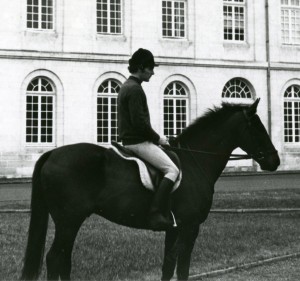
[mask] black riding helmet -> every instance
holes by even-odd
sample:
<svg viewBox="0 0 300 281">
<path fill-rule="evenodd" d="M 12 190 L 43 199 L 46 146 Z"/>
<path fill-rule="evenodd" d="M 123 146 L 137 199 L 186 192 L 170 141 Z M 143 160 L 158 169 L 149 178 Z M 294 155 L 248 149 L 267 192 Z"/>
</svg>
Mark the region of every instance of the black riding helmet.
<svg viewBox="0 0 300 281">
<path fill-rule="evenodd" d="M 129 60 L 129 68 L 138 68 L 143 67 L 141 68 L 149 67 L 151 68 L 158 67 L 158 64 L 155 63 L 153 54 L 149 50 L 141 48 L 139 48 L 132 56 Z"/>
</svg>

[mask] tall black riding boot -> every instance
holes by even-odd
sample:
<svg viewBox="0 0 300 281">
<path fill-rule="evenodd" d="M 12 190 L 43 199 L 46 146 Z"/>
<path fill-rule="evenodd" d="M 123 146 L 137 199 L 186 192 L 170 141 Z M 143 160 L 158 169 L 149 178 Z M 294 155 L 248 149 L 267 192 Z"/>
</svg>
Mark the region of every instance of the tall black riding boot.
<svg viewBox="0 0 300 281">
<path fill-rule="evenodd" d="M 164 216 L 163 213 L 167 206 L 170 193 L 171 192 L 174 185 L 174 182 L 169 179 L 165 177 L 164 177 L 161 182 L 154 196 L 154 197 L 151 208 L 150 209 L 149 218 L 148 222 L 150 227 L 152 230 L 161 231 L 169 229 L 172 227 L 173 223 L 172 221 Z"/>
</svg>

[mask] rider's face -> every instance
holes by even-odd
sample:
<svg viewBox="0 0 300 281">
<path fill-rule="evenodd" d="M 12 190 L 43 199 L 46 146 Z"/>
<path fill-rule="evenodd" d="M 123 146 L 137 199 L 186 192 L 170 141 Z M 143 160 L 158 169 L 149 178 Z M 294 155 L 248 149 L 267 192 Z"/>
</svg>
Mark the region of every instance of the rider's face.
<svg viewBox="0 0 300 281">
<path fill-rule="evenodd" d="M 143 81 L 148 82 L 150 79 L 154 74 L 154 67 L 145 67 L 142 71 L 142 77 L 141 77 Z"/>
</svg>

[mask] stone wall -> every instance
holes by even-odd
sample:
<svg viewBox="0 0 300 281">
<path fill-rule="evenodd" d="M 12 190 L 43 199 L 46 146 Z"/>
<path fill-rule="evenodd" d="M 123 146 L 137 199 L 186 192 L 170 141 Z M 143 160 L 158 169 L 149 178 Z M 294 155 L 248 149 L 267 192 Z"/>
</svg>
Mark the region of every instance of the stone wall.
<svg viewBox="0 0 300 281">
<path fill-rule="evenodd" d="M 128 76 L 127 62 L 132 53 L 140 46 L 151 50 L 160 66 L 155 69 L 155 74 L 150 83 L 142 84 L 147 94 L 154 128 L 162 134 L 163 90 L 171 81 L 179 81 L 187 86 L 190 97 L 190 122 L 209 108 L 221 104 L 221 95 L 223 87 L 230 79 L 238 77 L 247 81 L 253 90 L 253 96 L 262 98 L 257 112 L 268 129 L 270 123 L 272 139 L 282 158 L 281 170 L 299 170 L 299 145 L 285 145 L 283 139 L 283 92 L 290 83 L 300 83 L 300 65 L 299 46 L 283 46 L 280 41 L 280 1 L 270 7 L 270 18 L 271 120 L 268 115 L 266 43 L 266 25 L 264 0 L 247 1 L 246 12 L 247 25 L 246 42 L 235 44 L 223 41 L 222 1 L 188 1 L 187 22 L 187 38 L 178 40 L 163 39 L 161 35 L 161 1 L 144 0 L 138 1 L 129 0 L 124 1 L 124 33 L 117 36 L 96 34 L 95 0 L 91 0 L 75 2 L 70 0 L 57 1 L 55 30 L 44 32 L 26 30 L 26 1 L 11 0 L 1 3 L 0 54 L 0 177 L 17 177 L 30 176 L 36 160 L 43 152 L 58 146 L 79 142 L 89 142 L 96 143 L 96 104 L 97 88 L 106 78 L 114 78 L 123 83 Z M 41 75 L 49 78 L 55 86 L 56 94 L 56 108 L 55 146 L 38 147 L 25 145 L 25 102 L 26 88 L 31 79 Z M 252 161 L 228 163 L 227 171 L 260 170 Z"/>
</svg>

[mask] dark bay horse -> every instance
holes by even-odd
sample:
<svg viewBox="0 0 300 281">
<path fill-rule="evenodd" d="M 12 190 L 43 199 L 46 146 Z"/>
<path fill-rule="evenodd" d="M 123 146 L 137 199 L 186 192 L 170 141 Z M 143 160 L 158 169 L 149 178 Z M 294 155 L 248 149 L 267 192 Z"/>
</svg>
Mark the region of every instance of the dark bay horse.
<svg viewBox="0 0 300 281">
<path fill-rule="evenodd" d="M 97 214 L 115 223 L 136 228 L 147 229 L 146 218 L 153 194 L 149 191 L 142 187 L 135 163 L 121 159 L 111 150 L 97 145 L 81 143 L 57 148 L 42 155 L 35 165 L 32 182 L 31 216 L 24 265 L 21 278 L 25 280 L 37 280 L 42 265 L 49 213 L 55 223 L 55 238 L 46 258 L 48 280 L 69 280 L 71 271 L 71 254 L 76 235 L 84 220 L 93 213 Z M 211 208 L 215 183 L 225 167 L 234 148 L 240 147 L 257 162 L 263 170 L 275 171 L 281 162 L 278 155 L 260 119 L 256 113 L 258 100 L 250 106 L 227 105 L 211 110 L 188 127 L 173 141 L 172 146 L 181 161 L 183 175 L 181 185 L 172 195 L 172 210 L 179 224 L 177 228 L 166 231 L 164 260 L 162 268 L 162 280 L 171 280 L 177 264 L 177 276 L 179 280 L 188 280 L 191 255 L 195 241 L 198 235 L 200 224 L 205 221 Z"/>
</svg>

